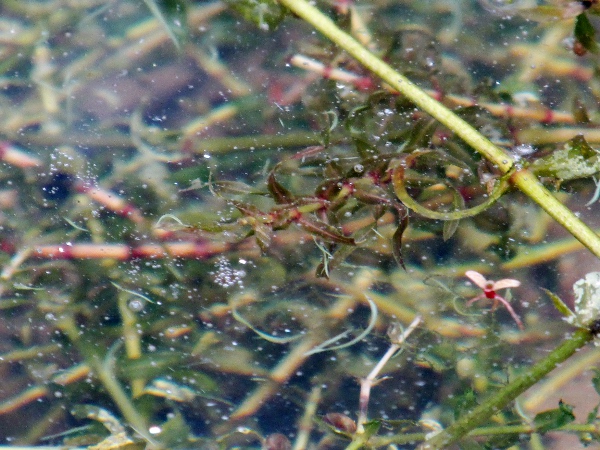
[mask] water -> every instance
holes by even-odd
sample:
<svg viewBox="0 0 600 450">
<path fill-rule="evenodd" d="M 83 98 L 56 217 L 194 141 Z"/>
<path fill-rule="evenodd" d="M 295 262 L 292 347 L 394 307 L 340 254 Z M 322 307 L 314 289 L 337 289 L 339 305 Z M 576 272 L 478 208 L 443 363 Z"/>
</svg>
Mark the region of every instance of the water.
<svg viewBox="0 0 600 450">
<path fill-rule="evenodd" d="M 375 433 L 375 420 L 382 421 L 372 445 L 414 448 L 429 433 L 448 426 L 552 350 L 572 331 L 541 288 L 551 290 L 572 306 L 572 284 L 600 265 L 527 197 L 513 189 L 502 192 L 501 173 L 455 135 L 374 78 L 362 66 L 312 31 L 311 26 L 271 5 L 236 1 L 233 8 L 219 2 L 56 1 L 5 1 L 0 8 L 1 87 L 0 274 L 0 443 L 30 449 L 51 446 L 87 447 L 112 438 L 119 448 L 288 448 L 343 448 L 364 429 Z M 597 93 L 593 55 L 574 55 L 574 16 L 583 12 L 583 5 L 474 1 L 383 1 L 316 3 L 365 45 L 511 155 L 519 155 L 518 168 L 543 166 L 545 183 L 586 222 L 597 227 L 595 192 Z M 580 423 L 599 400 L 589 380 L 599 353 L 588 347 L 570 361 L 573 372 L 559 371 L 520 398 L 518 411 L 509 403 L 495 424 L 525 424 L 542 410 L 557 408 L 559 398 L 575 406 Z M 404 330 L 418 316 L 423 318 L 382 371 L 371 372 L 392 344 L 386 330 Z M 545 164 L 554 152 L 577 158 L 584 168 L 563 181 Z M 483 291 L 463 275 L 474 270 L 502 284 Z M 563 434 L 544 441 L 548 448 L 576 448 Z M 361 380 L 371 379 L 368 407 L 359 408 Z M 468 219 L 454 213 L 489 201 L 489 207 Z M 398 200 L 399 182 L 417 206 Z M 347 434 L 333 440 L 332 427 Z"/>
</svg>

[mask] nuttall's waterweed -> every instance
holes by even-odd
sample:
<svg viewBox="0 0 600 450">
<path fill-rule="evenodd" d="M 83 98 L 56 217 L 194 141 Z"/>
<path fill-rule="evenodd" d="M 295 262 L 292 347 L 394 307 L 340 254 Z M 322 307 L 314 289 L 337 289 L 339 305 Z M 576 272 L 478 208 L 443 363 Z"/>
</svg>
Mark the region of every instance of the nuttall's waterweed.
<svg viewBox="0 0 600 450">
<path fill-rule="evenodd" d="M 597 2 L 487 1 L 492 5 L 506 5 L 517 19 L 492 15 L 474 2 L 373 2 L 369 8 L 351 0 L 312 3 L 338 11 L 328 21 L 317 11 L 302 15 L 303 0 L 171 1 L 78 2 L 66 10 L 59 0 L 0 3 L 2 138 L 0 145 L 0 369 L 4 375 L 0 402 L 0 444 L 109 448 L 260 448 L 275 450 L 331 447 L 334 435 L 350 441 L 350 449 L 404 447 L 446 448 L 462 438 L 461 446 L 500 448 L 554 428 L 599 440 L 597 417 L 569 429 L 563 410 L 550 426 L 531 409 L 515 415 L 513 400 L 594 336 L 598 321 L 579 319 L 572 333 L 542 306 L 525 331 L 487 329 L 487 324 L 463 324 L 445 301 L 421 280 L 485 266 L 514 271 L 544 262 L 564 257 L 565 250 L 548 252 L 543 213 L 512 188 L 519 187 L 558 219 L 566 215 L 552 194 L 541 196 L 537 180 L 575 195 L 594 189 L 590 177 L 600 174 L 597 153 L 599 115 L 592 62 L 575 58 L 563 41 L 574 33 L 563 12 L 569 4 L 576 15 L 592 13 Z M 407 326 L 419 315 L 421 331 L 406 345 L 401 327 L 388 343 L 382 335 L 389 322 Z M 516 16 L 549 11 L 561 15 L 543 31 Z M 575 40 L 595 50 L 584 16 L 577 18 Z M 475 293 L 499 305 L 502 283 L 490 283 Z M 573 217 L 565 222 L 589 248 L 593 238 Z M 329 35 L 335 45 L 323 41 L 308 27 L 296 26 L 301 18 Z M 383 60 L 370 64 L 372 54 L 392 63 L 401 73 L 381 71 Z M 350 46 L 342 31 L 347 29 L 369 53 Z M 564 340 L 557 352 L 539 353 L 552 339 Z M 246 28 L 236 14 L 275 34 Z M 428 98 L 409 88 L 412 82 L 427 89 Z M 429 98 L 437 99 L 454 110 L 442 112 Z M 335 428 L 313 429 L 322 414 L 324 423 Z M 460 374 L 464 360 L 470 365 L 467 377 Z M 472 153 L 478 147 L 490 163 Z M 285 19 L 288 23 L 281 32 L 274 28 Z M 459 297 L 448 287 L 445 299 Z M 82 415 L 73 406 L 87 403 Z M 554 276 L 535 280 L 553 284 Z M 358 421 L 347 417 L 358 408 Z"/>
</svg>

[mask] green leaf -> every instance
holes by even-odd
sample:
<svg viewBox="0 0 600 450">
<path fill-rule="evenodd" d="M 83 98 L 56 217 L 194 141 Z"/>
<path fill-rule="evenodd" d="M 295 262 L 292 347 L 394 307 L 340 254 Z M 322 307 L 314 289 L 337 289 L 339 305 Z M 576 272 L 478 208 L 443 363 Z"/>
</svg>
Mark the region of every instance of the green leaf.
<svg viewBox="0 0 600 450">
<path fill-rule="evenodd" d="M 430 118 L 423 118 L 415 121 L 411 126 L 394 133 L 390 136 L 389 140 L 400 145 L 403 153 L 410 153 L 420 148 L 427 148 L 438 126 L 438 122 Z"/>
<path fill-rule="evenodd" d="M 479 443 L 473 439 L 469 438 L 464 438 L 461 442 L 460 446 L 460 450 L 486 450 L 486 447 Z"/>
<path fill-rule="evenodd" d="M 446 241 L 450 239 L 454 234 L 458 228 L 460 220 L 451 220 L 449 221 L 445 221 L 443 225 L 443 240 Z M 453 190 L 453 207 L 458 210 L 465 208 L 465 204 L 464 199 L 457 190 Z"/>
<path fill-rule="evenodd" d="M 572 102 L 572 113 L 576 123 L 579 124 L 588 124 L 591 122 L 586 105 L 583 102 L 579 97 L 575 97 Z"/>
<path fill-rule="evenodd" d="M 333 110 L 329 110 L 331 111 L 326 111 L 322 113 L 325 118 L 325 125 L 322 130 L 321 133 L 322 140 L 325 148 L 329 147 L 331 139 L 331 134 L 338 124 L 339 120 L 338 113 Z"/>
<path fill-rule="evenodd" d="M 357 152 L 362 159 L 367 159 L 371 157 L 380 153 L 375 146 L 362 137 L 354 137 L 353 140 Z"/>
<path fill-rule="evenodd" d="M 496 182 L 492 191 L 488 196 L 486 200 L 478 205 L 470 208 L 456 211 L 448 212 L 433 211 L 421 205 L 408 194 L 404 178 L 405 169 L 402 163 L 395 167 L 392 173 L 392 183 L 395 193 L 398 198 L 405 206 L 418 214 L 431 219 L 448 221 L 461 219 L 474 216 L 486 210 L 498 200 L 505 193 L 508 188 L 508 180 L 510 173 L 505 175 Z"/>
<path fill-rule="evenodd" d="M 317 424 L 320 427 L 325 430 L 327 430 L 341 437 L 351 440 L 353 433 L 346 430 L 342 427 L 339 427 L 334 424 L 328 416 L 345 416 L 337 413 L 331 413 L 324 417 L 315 416 L 313 419 Z M 346 422 L 344 421 L 342 424 Z"/>
<path fill-rule="evenodd" d="M 229 202 L 245 216 L 251 217 L 255 217 L 264 215 L 265 214 L 255 206 L 251 204 L 232 200 Z"/>
<path fill-rule="evenodd" d="M 334 227 L 323 222 L 317 219 L 303 216 L 298 219 L 297 222 L 301 227 L 310 233 L 324 239 L 329 242 L 334 242 L 349 245 L 356 245 L 355 240 L 351 237 L 346 236 Z"/>
<path fill-rule="evenodd" d="M 600 442 L 600 434 L 597 430 L 592 432 L 579 433 L 579 439 L 581 443 L 584 447 L 588 447 L 595 442 Z M 591 410 L 587 417 L 586 424 L 590 425 L 595 424 L 598 420 L 598 412 L 600 408 L 600 405 L 596 405 L 596 407 Z"/>
<path fill-rule="evenodd" d="M 353 197 L 368 205 L 386 205 L 391 203 L 391 200 L 387 192 L 379 186 L 375 185 L 371 179 L 357 179 L 354 183 L 354 188 Z"/>
<path fill-rule="evenodd" d="M 316 277 L 321 278 L 329 278 L 329 275 L 333 270 L 341 265 L 358 247 L 353 245 L 342 245 L 337 247 L 331 258 L 327 257 L 327 261 L 323 260 L 318 266 L 316 270 Z"/>
<path fill-rule="evenodd" d="M 224 0 L 234 11 L 240 14 L 248 21 L 253 23 L 258 26 L 261 30 L 270 31 L 274 30 L 284 19 L 288 13 L 287 9 L 282 6 L 275 0 Z"/>
<path fill-rule="evenodd" d="M 596 368 L 591 369 L 594 371 L 594 375 L 592 379 L 592 383 L 594 388 L 599 395 L 600 395 L 600 369 Z"/>
<path fill-rule="evenodd" d="M 116 435 L 125 434 L 125 427 L 120 422 L 117 417 L 107 410 L 98 406 L 86 404 L 80 404 L 73 407 L 70 412 L 72 416 L 78 419 L 88 419 L 97 421 L 103 424 L 105 428 L 109 431 L 111 435 Z"/>
<path fill-rule="evenodd" d="M 598 417 L 598 412 L 600 408 L 600 405 L 595 405 L 597 406 L 591 410 L 587 417 L 586 424 L 593 424 L 597 421 Z M 599 370 L 595 369 L 593 369 L 597 372 Z"/>
<path fill-rule="evenodd" d="M 260 191 L 242 182 L 236 181 L 231 181 L 226 180 L 222 181 L 217 181 L 212 184 L 213 191 L 219 194 L 225 193 L 237 195 L 263 195 L 266 193 L 264 191 Z"/>
<path fill-rule="evenodd" d="M 595 40 L 595 30 L 593 26 L 585 13 L 581 13 L 576 17 L 576 21 L 574 31 L 574 35 L 577 40 L 581 43 L 586 50 L 596 53 L 598 50 L 598 46 Z"/>
<path fill-rule="evenodd" d="M 303 334 L 298 334 L 291 336 L 281 337 L 269 334 L 258 329 L 242 316 L 237 311 L 236 307 L 232 305 L 232 315 L 236 320 L 249 328 L 253 331 L 258 335 L 269 342 L 280 344 L 285 344 L 301 338 Z"/>
<path fill-rule="evenodd" d="M 381 426 L 381 421 L 377 420 L 370 420 L 364 424 L 364 432 L 365 440 L 367 440 L 378 432 Z"/>
<path fill-rule="evenodd" d="M 399 265 L 406 271 L 406 268 L 403 257 L 402 250 L 402 238 L 403 234 L 407 228 L 409 221 L 408 216 L 406 213 L 400 220 L 400 222 L 397 228 L 392 237 L 392 251 L 394 258 Z"/>
<path fill-rule="evenodd" d="M 177 49 L 180 50 L 181 46 L 180 41 L 186 37 L 187 33 L 187 5 L 185 0 L 143 0 L 150 11 L 165 30 Z"/>
<path fill-rule="evenodd" d="M 266 253 L 271 244 L 272 240 L 273 231 L 268 225 L 260 223 L 259 221 L 255 221 L 252 226 L 257 244 L 260 248 L 263 253 Z"/>
<path fill-rule="evenodd" d="M 172 448 L 187 443 L 191 434 L 191 430 L 184 418 L 179 411 L 170 414 L 170 418 L 166 422 L 162 424 L 160 433 L 157 437 L 161 444 L 166 448 Z"/>
<path fill-rule="evenodd" d="M 471 389 L 460 395 L 457 398 L 454 407 L 454 418 L 459 419 L 463 415 L 467 413 L 472 409 L 477 406 L 477 400 L 476 393 Z"/>
<path fill-rule="evenodd" d="M 554 304 L 556 308 L 563 316 L 568 318 L 574 316 L 574 314 L 568 306 L 556 295 L 550 291 L 544 288 L 541 288 L 551 299 Z"/>
<path fill-rule="evenodd" d="M 275 169 L 269 174 L 267 183 L 269 192 L 271 193 L 276 203 L 281 204 L 291 203 L 294 201 L 294 197 L 290 191 L 288 190 L 277 181 L 275 177 Z"/>
<path fill-rule="evenodd" d="M 485 444 L 484 448 L 487 450 L 506 449 L 512 447 L 518 443 L 522 440 L 522 436 L 518 434 L 507 434 L 495 436 L 489 439 Z M 529 437 L 527 435 L 527 440 Z"/>
<path fill-rule="evenodd" d="M 559 404 L 559 408 L 539 413 L 534 417 L 534 423 L 537 432 L 542 433 L 542 434 L 559 428 L 574 421 L 575 417 L 573 413 L 573 407 L 560 401 Z"/>
</svg>

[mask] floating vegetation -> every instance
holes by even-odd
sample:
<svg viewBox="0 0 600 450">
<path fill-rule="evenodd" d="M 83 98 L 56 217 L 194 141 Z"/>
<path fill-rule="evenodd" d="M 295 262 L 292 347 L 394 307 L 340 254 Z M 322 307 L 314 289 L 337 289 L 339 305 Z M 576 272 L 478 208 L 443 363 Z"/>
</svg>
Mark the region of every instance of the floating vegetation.
<svg viewBox="0 0 600 450">
<path fill-rule="evenodd" d="M 599 156 L 598 2 L 446 0 L 433 2 L 306 0 L 10 1 L 0 4 L 0 372 L 0 441 L 5 447 L 107 449 L 303 449 L 450 448 L 507 448 L 530 441 L 531 448 L 571 448 L 598 443 L 599 351 L 589 344 L 600 335 L 598 296 L 600 241 L 598 237 Z"/>
</svg>

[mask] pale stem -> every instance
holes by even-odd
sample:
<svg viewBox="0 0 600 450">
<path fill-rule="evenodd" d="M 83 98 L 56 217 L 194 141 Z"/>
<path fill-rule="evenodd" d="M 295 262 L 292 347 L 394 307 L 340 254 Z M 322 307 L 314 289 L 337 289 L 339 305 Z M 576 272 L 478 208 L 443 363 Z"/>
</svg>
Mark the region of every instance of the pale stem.
<svg viewBox="0 0 600 450">
<path fill-rule="evenodd" d="M 357 433 L 364 433 L 364 425 L 367 421 L 368 404 L 370 397 L 370 391 L 373 385 L 377 383 L 377 377 L 385 365 L 393 355 L 397 352 L 408 337 L 419 324 L 422 320 L 420 316 L 417 316 L 403 333 L 397 338 L 395 338 L 393 343 L 370 373 L 361 382 L 361 387 L 359 399 L 359 415 L 357 423 Z"/>
</svg>

